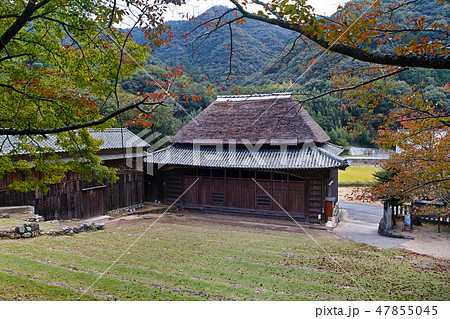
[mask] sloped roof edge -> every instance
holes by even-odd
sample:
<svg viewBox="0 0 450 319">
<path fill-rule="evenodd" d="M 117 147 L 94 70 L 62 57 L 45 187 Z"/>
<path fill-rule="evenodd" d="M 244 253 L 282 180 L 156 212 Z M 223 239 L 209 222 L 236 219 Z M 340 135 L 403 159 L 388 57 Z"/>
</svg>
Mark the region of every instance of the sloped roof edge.
<svg viewBox="0 0 450 319">
<path fill-rule="evenodd" d="M 149 154 L 144 160 L 147 163 L 202 167 L 232 168 L 255 169 L 328 169 L 335 168 L 344 169 L 349 165 L 346 160 L 322 148 L 321 146 L 309 148 L 296 148 L 284 150 L 274 148 L 268 149 L 260 149 L 256 151 L 252 151 L 245 148 L 227 149 L 219 149 L 212 147 L 195 148 L 186 146 L 173 145 Z"/>
<path fill-rule="evenodd" d="M 108 128 L 102 131 L 97 131 L 90 129 L 89 131 L 92 137 L 97 140 L 104 140 L 100 148 L 101 150 L 114 149 L 137 148 L 146 148 L 151 146 L 147 142 L 132 132 L 125 128 L 124 129 L 118 128 Z M 7 154 L 15 148 L 17 144 L 22 142 L 17 136 L 8 136 L 0 135 L 0 145 L 2 145 L 2 151 L 0 152 L 0 156 Z M 32 141 L 33 144 L 54 149 L 56 153 L 61 153 L 66 151 L 56 143 L 57 139 L 57 135 L 48 135 L 46 139 L 38 142 Z M 27 152 L 23 152 L 19 154 L 27 154 Z"/>
</svg>

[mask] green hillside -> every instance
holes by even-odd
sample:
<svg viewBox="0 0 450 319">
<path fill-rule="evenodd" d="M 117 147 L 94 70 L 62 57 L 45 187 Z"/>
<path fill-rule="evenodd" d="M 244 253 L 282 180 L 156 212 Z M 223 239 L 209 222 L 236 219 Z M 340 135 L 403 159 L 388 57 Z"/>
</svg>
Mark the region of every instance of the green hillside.
<svg viewBox="0 0 450 319">
<path fill-rule="evenodd" d="M 233 88 L 227 94 L 238 92 L 242 94 L 267 93 L 288 91 L 300 96 L 320 93 L 330 89 L 331 68 L 339 64 L 343 67 L 359 68 L 360 63 L 336 54 L 330 55 L 321 55 L 316 45 L 297 39 L 297 34 L 271 25 L 256 21 L 250 21 L 232 26 L 233 44 L 233 54 L 231 58 L 231 73 L 233 77 L 229 78 L 230 70 L 230 52 L 231 44 L 229 26 L 223 27 L 211 33 L 196 27 L 198 23 L 219 15 L 228 8 L 217 6 L 208 10 L 195 21 L 169 21 L 174 36 L 169 46 L 155 49 L 149 60 L 149 66 L 164 69 L 164 65 L 185 65 L 187 74 L 192 73 L 191 86 L 176 91 L 180 97 L 184 95 L 191 96 L 195 94 L 204 98 L 195 102 L 185 100 L 181 98 L 177 101 L 192 115 L 196 115 L 212 101 L 219 92 L 217 83 Z M 353 138 L 342 132 L 351 118 L 360 116 L 361 110 L 352 110 L 340 111 L 345 102 L 334 96 L 327 96 L 310 103 L 305 106 L 319 124 L 323 126 L 334 142 L 341 144 L 350 143 L 369 146 L 376 132 L 378 123 L 374 123 L 370 128 L 370 133 Z M 416 69 L 401 73 L 396 77 L 398 93 L 405 90 L 410 86 L 423 83 L 422 89 L 431 100 L 444 105 L 450 105 L 450 94 L 439 88 L 450 82 L 450 70 L 434 70 Z M 397 10 L 394 18 L 397 25 L 403 25 L 407 19 L 423 16 L 428 19 L 447 23 L 450 19 L 450 4 L 439 5 L 434 1 L 419 1 L 413 6 Z M 148 79 L 141 72 L 133 79 L 128 79 L 125 88 L 130 92 L 154 90 L 154 87 L 146 87 L 145 83 Z M 385 113 L 393 106 L 386 102 L 381 102 L 374 112 Z M 175 108 L 174 116 L 184 122 L 190 118 L 185 112 Z M 145 43 L 145 38 L 142 32 L 134 31 L 133 36 L 138 43 Z M 307 65 L 314 57 L 317 61 L 316 65 L 307 71 L 297 67 Z M 206 91 L 212 84 L 214 89 L 213 94 L 205 95 Z M 230 19 L 235 16 L 230 15 L 226 18 Z"/>
</svg>

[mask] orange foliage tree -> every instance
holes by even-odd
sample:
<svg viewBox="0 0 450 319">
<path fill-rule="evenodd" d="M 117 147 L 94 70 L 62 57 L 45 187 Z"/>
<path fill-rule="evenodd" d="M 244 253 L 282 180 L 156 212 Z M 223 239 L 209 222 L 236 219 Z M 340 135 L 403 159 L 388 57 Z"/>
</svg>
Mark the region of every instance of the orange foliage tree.
<svg viewBox="0 0 450 319">
<path fill-rule="evenodd" d="M 377 183 L 371 187 L 359 189 L 354 195 L 357 199 L 373 201 L 381 200 L 412 204 L 416 200 L 429 200 L 431 205 L 426 205 L 415 212 L 419 214 L 432 214 L 442 217 L 449 217 L 450 191 L 450 119 L 449 112 L 444 110 L 441 105 L 437 105 L 415 90 L 407 95 L 403 95 L 397 98 L 386 96 L 398 107 L 390 111 L 378 133 L 377 143 L 382 148 L 396 152 L 381 164 L 384 170 L 391 173 L 389 179 Z"/>
<path fill-rule="evenodd" d="M 212 29 L 243 22 L 247 19 L 257 20 L 296 32 L 300 39 L 319 48 L 318 52 L 304 69 L 312 68 L 324 54 L 339 54 L 353 59 L 354 65 L 349 71 L 336 67 L 332 82 L 335 88 L 314 96 L 298 99 L 302 103 L 330 94 L 339 94 L 346 103 L 345 107 L 364 109 L 362 117 L 354 119 L 353 130 L 362 131 L 370 122 L 377 121 L 379 128 L 378 146 L 391 150 L 396 147 L 399 151 L 383 164 L 386 169 L 397 172 L 391 181 L 367 189 L 356 196 L 369 200 L 400 198 L 438 200 L 447 205 L 438 209 L 433 205 L 426 209 L 442 215 L 449 213 L 450 187 L 450 109 L 444 105 L 437 105 L 423 94 L 420 86 L 400 90 L 395 88 L 396 82 L 390 79 L 397 74 L 415 68 L 437 69 L 450 69 L 449 45 L 450 27 L 446 20 L 429 21 L 422 16 L 404 18 L 405 10 L 418 4 L 421 0 L 398 0 L 386 1 L 374 0 L 350 1 L 330 18 L 316 14 L 306 0 L 289 1 L 275 0 L 268 2 L 257 0 L 229 0 L 235 6 L 219 17 L 208 20 L 209 24 L 216 22 Z M 374 111 L 382 100 L 390 103 L 391 107 L 388 114 L 381 114 Z M 449 1 L 435 0 L 435 4 L 441 7 L 443 12 L 450 10 Z M 233 19 L 224 22 L 225 15 L 235 12 Z M 448 84 L 441 90 L 448 91 Z"/>
</svg>

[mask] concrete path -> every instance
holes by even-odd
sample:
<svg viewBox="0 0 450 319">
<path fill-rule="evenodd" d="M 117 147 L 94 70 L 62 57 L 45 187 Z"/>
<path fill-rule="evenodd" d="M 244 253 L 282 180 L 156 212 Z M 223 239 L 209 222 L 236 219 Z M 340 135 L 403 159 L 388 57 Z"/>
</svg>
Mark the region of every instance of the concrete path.
<svg viewBox="0 0 450 319">
<path fill-rule="evenodd" d="M 383 214 L 383 207 L 379 205 L 364 204 L 340 201 L 339 204 L 342 211 L 341 220 L 333 232 L 343 237 L 348 238 L 357 242 L 364 243 L 381 248 L 390 248 L 404 243 L 409 240 L 380 236 L 378 233 L 378 224 Z"/>
</svg>

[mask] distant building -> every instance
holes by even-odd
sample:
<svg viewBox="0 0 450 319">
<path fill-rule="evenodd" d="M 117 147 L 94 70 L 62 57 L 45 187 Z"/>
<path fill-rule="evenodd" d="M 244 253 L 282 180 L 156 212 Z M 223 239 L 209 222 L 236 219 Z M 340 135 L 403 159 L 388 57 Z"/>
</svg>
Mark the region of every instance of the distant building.
<svg viewBox="0 0 450 319">
<path fill-rule="evenodd" d="M 9 189 L 8 185 L 22 178 L 22 172 L 10 173 L 0 177 L 0 206 L 8 206 L 31 205 L 35 207 L 35 212 L 47 219 L 57 219 L 86 218 L 101 215 L 107 211 L 136 204 L 143 202 L 143 172 L 139 170 L 134 170 L 127 167 L 127 161 L 137 161 L 145 155 L 142 149 L 150 146 L 144 141 L 127 129 L 111 128 L 100 132 L 90 131 L 91 136 L 95 139 L 104 141 L 98 154 L 105 166 L 119 168 L 118 175 L 119 179 L 116 183 L 106 184 L 95 182 L 88 182 L 82 179 L 81 174 L 69 171 L 61 182 L 49 185 L 50 191 L 45 195 L 38 191 L 33 191 L 25 193 Z M 0 156 L 9 152 L 20 140 L 12 136 L 0 136 L 0 142 L 2 149 Z M 69 158 L 62 148 L 56 144 L 56 136 L 50 135 L 39 144 L 52 148 L 63 158 Z M 29 154 L 23 153 L 14 156 L 23 159 L 29 158 Z"/>
<path fill-rule="evenodd" d="M 351 146 L 349 150 L 349 155 L 356 156 L 374 157 L 382 159 L 388 159 L 389 157 L 393 152 L 389 152 L 385 150 L 373 148 L 369 148 L 355 147 Z"/>
<path fill-rule="evenodd" d="M 350 156 L 346 158 L 349 164 L 354 163 L 377 164 L 390 157 L 395 151 L 386 151 L 381 149 L 356 147 L 351 146 L 349 149 L 349 154 Z"/>
<path fill-rule="evenodd" d="M 221 96 L 180 130 L 172 140 L 173 145 L 150 154 L 146 159 L 147 164 L 153 166 L 154 176 L 146 176 L 153 190 L 152 198 L 171 204 L 186 192 L 177 203 L 181 208 L 205 212 L 279 218 L 289 218 L 284 210 L 297 220 L 315 223 L 325 222 L 325 200 L 327 196 L 337 197 L 337 169 L 344 169 L 349 165 L 339 155 L 344 149 L 330 143 L 328 135 L 295 100 L 290 94 L 263 94 L 254 95 Z"/>
</svg>

